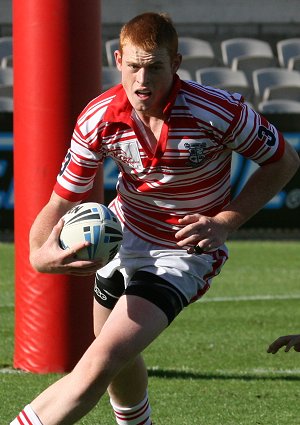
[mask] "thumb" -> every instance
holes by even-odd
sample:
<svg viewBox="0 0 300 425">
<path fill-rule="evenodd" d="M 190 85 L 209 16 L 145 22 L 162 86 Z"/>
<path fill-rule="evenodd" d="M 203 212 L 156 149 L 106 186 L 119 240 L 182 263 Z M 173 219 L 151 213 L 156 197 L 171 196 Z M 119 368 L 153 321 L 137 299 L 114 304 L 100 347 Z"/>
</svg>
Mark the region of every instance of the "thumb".
<svg viewBox="0 0 300 425">
<path fill-rule="evenodd" d="M 53 228 L 50 237 L 54 239 L 59 239 L 60 234 L 62 229 L 64 225 L 64 220 L 61 218 L 55 226 Z"/>
</svg>

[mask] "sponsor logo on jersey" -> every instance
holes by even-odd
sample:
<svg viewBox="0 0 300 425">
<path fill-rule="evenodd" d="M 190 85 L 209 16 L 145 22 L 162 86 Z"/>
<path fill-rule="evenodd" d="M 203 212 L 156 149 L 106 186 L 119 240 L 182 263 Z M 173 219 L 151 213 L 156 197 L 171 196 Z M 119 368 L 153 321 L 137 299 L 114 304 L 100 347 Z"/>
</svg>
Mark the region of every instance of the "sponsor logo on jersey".
<svg viewBox="0 0 300 425">
<path fill-rule="evenodd" d="M 124 142 L 115 144 L 113 150 L 109 151 L 111 155 L 118 160 L 119 160 L 133 168 L 137 169 L 138 170 L 142 169 L 142 163 L 137 143 L 134 139 L 133 141 Z"/>
</svg>

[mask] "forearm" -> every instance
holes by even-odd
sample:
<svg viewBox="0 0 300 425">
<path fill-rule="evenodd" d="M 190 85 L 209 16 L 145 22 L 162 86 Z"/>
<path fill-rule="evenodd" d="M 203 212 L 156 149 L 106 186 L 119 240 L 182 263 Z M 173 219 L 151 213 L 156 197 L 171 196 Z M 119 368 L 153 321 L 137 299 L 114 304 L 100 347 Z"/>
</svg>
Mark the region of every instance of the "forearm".
<svg viewBox="0 0 300 425">
<path fill-rule="evenodd" d="M 229 232 L 235 231 L 246 222 L 260 210 L 287 184 L 296 172 L 299 166 L 299 158 L 293 149 L 287 144 L 284 157 L 280 160 L 274 163 L 268 164 L 258 168 L 249 179 L 240 194 L 222 211 L 216 217 L 227 225 Z"/>
<path fill-rule="evenodd" d="M 59 245 L 59 237 L 63 224 L 59 220 L 71 207 L 77 204 L 72 202 L 67 201 L 53 193 L 49 201 L 37 216 L 31 228 L 29 237 L 30 247 L 30 262 L 34 269 L 40 272 L 47 273 L 72 273 L 72 269 L 68 265 L 74 261 L 74 254 L 72 251 L 68 252 L 64 252 Z"/>
<path fill-rule="evenodd" d="M 48 204 L 41 211 L 36 218 L 30 230 L 29 238 L 30 248 L 30 252 L 34 251 L 42 246 L 49 236 L 53 228 L 60 218 L 60 216 L 55 214 L 50 214 L 48 211 Z"/>
<path fill-rule="evenodd" d="M 30 251 L 32 252 L 41 247 L 45 242 L 48 238 L 53 228 L 58 222 L 59 220 L 72 205 L 76 205 L 76 203 L 71 203 L 67 201 L 64 201 L 56 195 L 52 193 L 50 200 L 40 212 L 36 218 L 31 228 L 29 236 L 30 247 Z"/>
</svg>

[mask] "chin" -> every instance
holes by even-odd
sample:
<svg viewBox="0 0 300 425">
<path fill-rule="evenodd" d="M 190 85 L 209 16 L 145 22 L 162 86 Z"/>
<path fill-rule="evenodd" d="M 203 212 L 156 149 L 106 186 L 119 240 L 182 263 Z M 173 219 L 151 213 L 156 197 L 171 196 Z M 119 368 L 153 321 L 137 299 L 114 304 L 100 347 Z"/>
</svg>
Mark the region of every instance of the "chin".
<svg viewBox="0 0 300 425">
<path fill-rule="evenodd" d="M 151 108 L 148 105 L 142 104 L 136 102 L 132 104 L 132 105 L 136 111 L 145 112 L 149 110 Z"/>
</svg>

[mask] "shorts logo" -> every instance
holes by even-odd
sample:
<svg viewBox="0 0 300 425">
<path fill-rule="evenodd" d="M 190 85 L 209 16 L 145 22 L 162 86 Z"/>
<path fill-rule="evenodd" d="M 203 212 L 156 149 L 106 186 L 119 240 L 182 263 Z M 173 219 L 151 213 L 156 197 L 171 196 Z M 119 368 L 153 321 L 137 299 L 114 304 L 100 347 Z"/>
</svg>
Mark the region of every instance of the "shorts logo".
<svg viewBox="0 0 300 425">
<path fill-rule="evenodd" d="M 107 300 L 107 296 L 102 292 L 101 291 L 95 283 L 94 290 L 95 294 L 100 298 L 103 300 Z"/>
<path fill-rule="evenodd" d="M 187 164 L 188 165 L 195 168 L 203 163 L 205 159 L 204 149 L 206 148 L 206 143 L 202 142 L 198 142 L 194 143 L 185 143 L 184 145 L 189 151 L 189 158 Z"/>
</svg>

